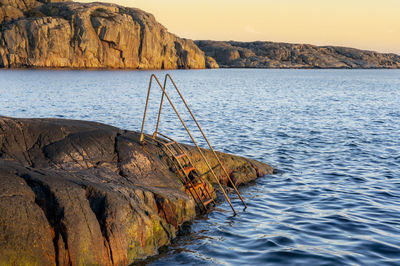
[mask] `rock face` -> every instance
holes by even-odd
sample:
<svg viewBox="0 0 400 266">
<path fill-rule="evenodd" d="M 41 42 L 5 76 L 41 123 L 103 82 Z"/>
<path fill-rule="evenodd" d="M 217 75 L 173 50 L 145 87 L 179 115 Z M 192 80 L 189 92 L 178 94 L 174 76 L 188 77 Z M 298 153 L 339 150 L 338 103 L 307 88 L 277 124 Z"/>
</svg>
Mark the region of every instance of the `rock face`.
<svg viewBox="0 0 400 266">
<path fill-rule="evenodd" d="M 152 15 L 139 9 L 103 3 L 77 3 L 59 0 L 0 0 L 0 68 L 75 68 L 138 69 L 215 68 L 221 67 L 226 68 L 400 68 L 400 55 L 386 54 L 343 47 L 265 42 L 247 42 L 196 41 L 180 38 L 168 32 L 166 28 L 157 22 Z"/>
<path fill-rule="evenodd" d="M 64 68 L 113 68 L 138 69 L 205 68 L 205 58 L 203 52 L 190 40 L 180 38 L 168 32 L 166 28 L 159 24 L 152 15 L 139 9 L 122 7 L 114 4 L 98 3 L 92 3 L 86 4 L 80 3 L 39 0 L 0 0 L 0 67 L 7 68 L 29 67 Z"/>
<path fill-rule="evenodd" d="M 220 67 L 229 68 L 400 68 L 400 56 L 393 54 L 384 54 L 376 52 L 360 50 L 352 48 L 329 46 L 317 46 L 305 44 L 295 44 L 268 42 L 237 42 L 231 41 L 227 42 L 217 41 L 196 41 L 197 46 L 204 51 L 207 56 L 214 58 Z"/>
<path fill-rule="evenodd" d="M 169 243 L 176 235 L 183 223 L 191 220 L 196 216 L 194 200 L 184 192 L 184 188 L 179 179 L 170 169 L 165 155 L 159 146 L 150 143 L 143 148 L 139 143 L 139 134 L 98 123 L 91 122 L 53 119 L 18 119 L 0 116 L 0 265 L 124 265 L 157 253 L 158 248 Z M 226 154 L 220 154 L 224 164 L 229 170 L 234 181 L 239 184 L 272 172 L 272 168 L 259 162 Z M 197 152 L 190 145 L 185 147 L 200 171 L 206 170 Z M 208 151 L 206 157 L 211 155 Z"/>
</svg>

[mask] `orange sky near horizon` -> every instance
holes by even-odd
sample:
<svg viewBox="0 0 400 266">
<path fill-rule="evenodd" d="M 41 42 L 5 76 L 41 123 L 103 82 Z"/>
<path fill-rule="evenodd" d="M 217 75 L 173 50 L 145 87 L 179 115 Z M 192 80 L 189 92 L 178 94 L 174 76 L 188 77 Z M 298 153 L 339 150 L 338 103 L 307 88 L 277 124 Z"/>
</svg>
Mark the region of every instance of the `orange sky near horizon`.
<svg viewBox="0 0 400 266">
<path fill-rule="evenodd" d="M 167 27 L 169 31 L 181 37 L 197 40 L 209 39 L 213 40 L 262 41 L 267 41 L 297 43 L 306 43 L 318 45 L 335 45 L 400 54 L 400 0 L 245 0 L 205 0 L 199 1 L 179 0 L 99 0 L 105 2 L 111 2 L 126 6 L 139 8 L 153 14 L 160 23 Z M 89 0 L 75 0 L 81 2 L 93 2 Z"/>
</svg>

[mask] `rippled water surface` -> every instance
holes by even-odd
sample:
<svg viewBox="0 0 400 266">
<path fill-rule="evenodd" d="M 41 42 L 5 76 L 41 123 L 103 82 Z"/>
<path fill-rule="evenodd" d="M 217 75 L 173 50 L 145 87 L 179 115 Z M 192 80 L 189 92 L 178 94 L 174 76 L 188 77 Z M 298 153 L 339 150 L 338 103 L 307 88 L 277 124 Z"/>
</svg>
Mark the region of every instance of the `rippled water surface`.
<svg viewBox="0 0 400 266">
<path fill-rule="evenodd" d="M 218 150 L 258 159 L 277 168 L 278 174 L 261 178 L 254 183 L 240 188 L 250 208 L 243 212 L 236 197 L 233 201 L 240 214 L 233 217 L 228 204 L 222 202 L 215 211 L 192 223 L 190 232 L 178 237 L 171 247 L 146 262 L 153 265 L 178 264 L 236 264 L 255 265 L 266 264 L 359 265 L 400 265 L 400 70 L 243 70 L 230 70 L 170 71 L 210 139 Z M 93 120 L 110 124 L 127 129 L 139 130 L 150 71 L 0 71 L 0 115 L 19 117 L 55 117 Z M 181 141 L 186 141 L 186 136 L 170 109 L 166 108 L 161 126 L 161 131 Z M 152 131 L 159 92 L 155 88 L 152 93 L 153 100 L 149 113 L 152 117 L 146 127 L 147 133 Z M 160 77 L 167 72 L 158 71 Z"/>
</svg>

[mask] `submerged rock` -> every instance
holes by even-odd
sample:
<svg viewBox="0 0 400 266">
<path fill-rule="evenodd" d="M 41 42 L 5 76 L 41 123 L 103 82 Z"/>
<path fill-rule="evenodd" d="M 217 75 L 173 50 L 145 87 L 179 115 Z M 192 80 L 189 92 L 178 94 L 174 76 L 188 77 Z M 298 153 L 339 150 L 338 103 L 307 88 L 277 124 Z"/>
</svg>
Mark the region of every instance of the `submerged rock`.
<svg viewBox="0 0 400 266">
<path fill-rule="evenodd" d="M 168 32 L 166 28 L 156 21 L 154 16 L 139 9 L 119 6 L 114 4 L 100 3 L 81 3 L 39 0 L 0 0 L 0 67 L 7 68 L 30 67 L 65 68 L 113 68 L 138 69 L 205 68 L 205 59 L 204 54 L 191 40 L 180 38 Z"/>
<path fill-rule="evenodd" d="M 0 116 L 0 265 L 13 265 L 30 264 L 45 265 L 85 265 L 89 264 L 112 265 L 124 265 L 157 253 L 159 247 L 169 244 L 184 223 L 193 219 L 196 214 L 195 202 L 184 191 L 184 187 L 177 176 L 170 169 L 168 159 L 159 146 L 155 144 L 139 145 L 139 133 L 124 130 L 98 123 L 83 121 L 52 119 L 19 119 Z M 272 172 L 272 168 L 262 163 L 228 154 L 219 153 L 222 161 L 237 185 Z M 191 146 L 183 145 L 201 173 L 207 171 L 205 164 L 201 161 L 199 153 Z M 209 151 L 204 150 L 212 165 L 216 164 Z M 212 182 L 211 178 L 206 176 L 207 182 Z M 228 180 L 220 179 L 226 185 Z"/>
<path fill-rule="evenodd" d="M 319 46 L 304 44 L 295 44 L 272 42 L 259 42 L 211 41 L 196 41 L 195 43 L 204 51 L 206 56 L 214 58 L 220 67 L 227 68 L 400 68 L 400 56 L 395 54 L 387 54 L 344 47 L 328 46 Z"/>
</svg>

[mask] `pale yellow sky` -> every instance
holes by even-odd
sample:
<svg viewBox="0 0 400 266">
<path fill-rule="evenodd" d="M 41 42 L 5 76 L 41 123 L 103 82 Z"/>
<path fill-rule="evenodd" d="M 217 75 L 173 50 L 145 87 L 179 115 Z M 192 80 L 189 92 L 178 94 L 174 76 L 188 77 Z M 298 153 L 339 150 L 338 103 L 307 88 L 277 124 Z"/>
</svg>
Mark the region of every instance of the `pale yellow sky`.
<svg viewBox="0 0 400 266">
<path fill-rule="evenodd" d="M 308 43 L 318 45 L 335 45 L 346 46 L 382 52 L 391 52 L 400 54 L 400 0 L 203 0 L 199 1 L 185 0 L 106 0 L 104 1 L 142 9 L 154 15 L 158 21 L 178 36 L 198 40 L 203 39 L 249 41 L 269 41 L 299 43 Z M 76 0 L 82 2 L 92 2 L 87 0 Z"/>
</svg>

